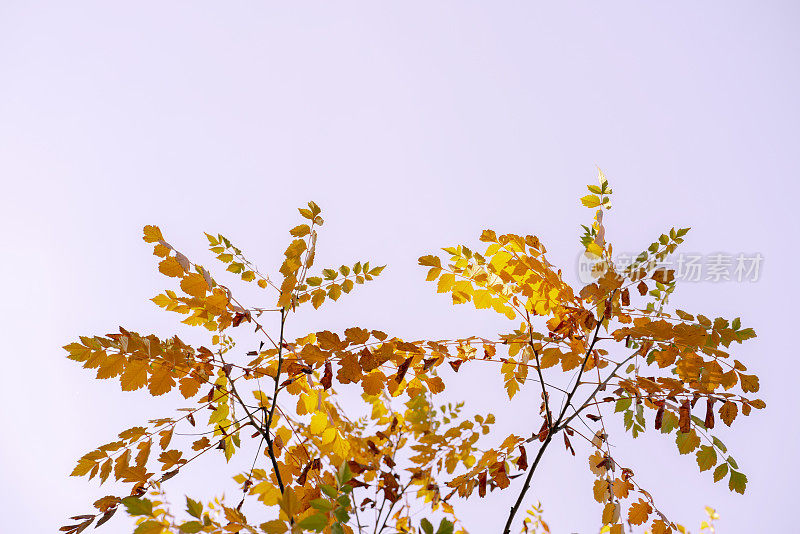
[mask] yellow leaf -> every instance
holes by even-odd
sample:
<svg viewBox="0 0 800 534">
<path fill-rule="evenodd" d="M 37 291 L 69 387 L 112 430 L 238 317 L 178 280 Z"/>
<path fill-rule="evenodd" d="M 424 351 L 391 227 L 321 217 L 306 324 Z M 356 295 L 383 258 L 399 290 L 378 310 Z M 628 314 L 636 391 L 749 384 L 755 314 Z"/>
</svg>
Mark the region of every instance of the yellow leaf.
<svg viewBox="0 0 800 534">
<path fill-rule="evenodd" d="M 632 483 L 628 481 L 621 478 L 616 478 L 613 483 L 613 492 L 616 497 L 620 499 L 627 498 L 628 494 L 634 487 Z"/>
<path fill-rule="evenodd" d="M 444 273 L 439 279 L 437 288 L 437 292 L 442 293 L 447 292 L 451 289 L 455 282 L 455 276 L 450 273 Z"/>
<path fill-rule="evenodd" d="M 205 307 L 208 312 L 214 315 L 221 315 L 226 310 L 228 303 L 228 299 L 225 293 L 219 289 L 215 289 L 213 294 L 206 299 L 205 303 Z"/>
<path fill-rule="evenodd" d="M 593 491 L 594 497 L 597 502 L 603 503 L 608 501 L 610 497 L 609 484 L 607 480 L 603 479 L 599 479 L 594 482 Z"/>
<path fill-rule="evenodd" d="M 284 444 L 288 444 L 292 437 L 292 432 L 288 427 L 280 426 L 276 431 L 276 437 L 281 439 Z"/>
<path fill-rule="evenodd" d="M 316 412 L 312 417 L 310 424 L 310 430 L 311 434 L 321 434 L 328 426 L 328 418 L 327 414 L 320 412 Z"/>
<path fill-rule="evenodd" d="M 337 430 L 334 428 L 328 428 L 322 432 L 322 444 L 324 445 L 333 442 L 337 435 Z"/>
<path fill-rule="evenodd" d="M 540 359 L 540 367 L 543 369 L 551 367 L 557 364 L 562 354 L 560 350 L 556 348 L 548 348 L 543 350 Z"/>
<path fill-rule="evenodd" d="M 180 391 L 183 396 L 188 399 L 196 395 L 200 389 L 201 383 L 200 381 L 191 376 L 186 376 L 180 379 Z"/>
<path fill-rule="evenodd" d="M 672 531 L 668 529 L 667 524 L 661 519 L 657 519 L 652 523 L 651 530 L 652 534 L 667 534 Z"/>
<path fill-rule="evenodd" d="M 365 394 L 370 395 L 376 395 L 380 393 L 386 381 L 386 377 L 380 372 L 374 372 L 365 376 L 362 380 L 362 386 Z"/>
<path fill-rule="evenodd" d="M 587 253 L 597 258 L 601 258 L 603 255 L 603 250 L 597 243 L 593 242 L 586 247 Z"/>
<path fill-rule="evenodd" d="M 163 465 L 162 468 L 163 471 L 167 471 L 174 466 L 180 464 L 185 463 L 185 461 L 181 462 L 182 452 L 174 449 L 172 450 L 162 452 L 158 459 Z"/>
<path fill-rule="evenodd" d="M 169 254 L 171 249 L 168 247 L 160 243 L 158 243 L 154 248 L 154 252 L 152 253 L 158 257 L 166 258 Z"/>
<path fill-rule="evenodd" d="M 105 379 L 114 377 L 120 375 L 124 370 L 126 359 L 124 355 L 119 353 L 115 354 L 110 354 L 101 362 L 97 372 L 97 379 Z"/>
<path fill-rule="evenodd" d="M 605 524 L 610 524 L 615 523 L 619 520 L 620 514 L 620 507 L 619 503 L 614 502 L 610 502 L 605 505 L 602 515 L 602 522 Z"/>
<path fill-rule="evenodd" d="M 310 226 L 306 224 L 302 224 L 297 226 L 290 230 L 290 234 L 295 237 L 302 237 L 310 233 Z"/>
<path fill-rule="evenodd" d="M 188 295 L 200 298 L 204 298 L 209 288 L 203 276 L 197 273 L 192 273 L 183 278 L 180 284 L 182 290 Z"/>
<path fill-rule="evenodd" d="M 261 524 L 260 526 L 263 531 L 267 534 L 282 534 L 287 532 L 288 528 L 285 522 L 280 520 L 273 520 Z"/>
<path fill-rule="evenodd" d="M 168 257 L 159 263 L 159 271 L 163 274 L 167 276 L 174 277 L 181 277 L 184 273 L 184 269 L 175 257 Z"/>
<path fill-rule="evenodd" d="M 643 499 L 640 499 L 639 501 L 632 504 L 629 509 L 628 520 L 631 524 L 638 525 L 643 524 L 647 519 L 652 510 L 651 505 Z"/>
<path fill-rule="evenodd" d="M 474 292 L 473 299 L 473 303 L 477 309 L 483 309 L 491 307 L 492 302 L 491 301 L 492 296 L 490 292 L 486 290 L 479 290 Z"/>
<path fill-rule="evenodd" d="M 342 292 L 341 290 L 341 286 L 338 284 L 331 284 L 328 290 L 328 297 L 335 301 L 340 297 Z"/>
<path fill-rule="evenodd" d="M 594 194 L 590 194 L 585 196 L 580 199 L 583 205 L 589 208 L 593 208 L 599 206 L 601 203 L 600 197 Z"/>
<path fill-rule="evenodd" d="M 149 382 L 149 390 L 153 396 L 158 396 L 170 391 L 175 384 L 175 380 L 168 368 L 163 366 L 159 366 L 154 370 Z"/>
<path fill-rule="evenodd" d="M 162 234 L 158 226 L 148 225 L 143 228 L 144 237 L 143 235 L 144 241 L 149 243 L 163 240 Z"/>
<path fill-rule="evenodd" d="M 121 389 L 124 391 L 131 391 L 136 390 L 147 385 L 147 380 L 149 365 L 147 361 L 143 359 L 131 359 L 128 363 L 120 379 L 121 381 Z"/>
<path fill-rule="evenodd" d="M 590 469 L 595 476 L 601 477 L 606 475 L 607 471 L 604 462 L 604 455 L 601 451 L 596 451 L 588 458 L 589 464 Z"/>
</svg>

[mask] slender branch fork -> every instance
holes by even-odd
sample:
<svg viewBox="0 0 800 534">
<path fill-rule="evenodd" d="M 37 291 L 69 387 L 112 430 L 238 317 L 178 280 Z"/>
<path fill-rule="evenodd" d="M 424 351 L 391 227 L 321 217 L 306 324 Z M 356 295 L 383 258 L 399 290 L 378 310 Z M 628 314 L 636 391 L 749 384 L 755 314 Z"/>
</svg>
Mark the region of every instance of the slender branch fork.
<svg viewBox="0 0 800 534">
<path fill-rule="evenodd" d="M 545 451 L 551 442 L 554 435 L 565 428 L 568 421 L 572 419 L 575 415 L 571 416 L 563 425 L 561 424 L 575 394 L 581 382 L 580 382 L 583 372 L 598 338 L 599 331 L 605 318 L 601 317 L 597 324 L 590 343 L 580 367 L 575 384 L 566 397 L 565 403 L 554 424 L 548 424 L 549 429 L 546 438 L 539 449 L 535 458 L 528 471 L 526 479 L 515 503 L 511 508 L 502 534 L 510 534 L 512 522 L 519 509 L 530 486 L 535 471 Z M 545 389 L 544 394 L 546 400 L 547 396 Z M 549 416 L 547 416 L 548 423 L 550 423 Z M 599 391 L 600 385 L 595 391 Z"/>
<path fill-rule="evenodd" d="M 285 309 L 281 309 L 280 337 L 278 347 L 278 360 L 275 378 L 275 385 L 270 409 L 262 424 L 258 424 L 253 414 L 249 411 L 248 406 L 243 400 L 236 389 L 234 382 L 231 380 L 231 391 L 248 416 L 250 422 L 258 431 L 267 443 L 267 451 L 282 495 L 285 489 L 275 455 L 273 440 L 269 430 L 271 426 L 277 404 L 277 398 L 280 388 L 280 376 L 283 362 L 284 328 L 287 313 Z"/>
</svg>

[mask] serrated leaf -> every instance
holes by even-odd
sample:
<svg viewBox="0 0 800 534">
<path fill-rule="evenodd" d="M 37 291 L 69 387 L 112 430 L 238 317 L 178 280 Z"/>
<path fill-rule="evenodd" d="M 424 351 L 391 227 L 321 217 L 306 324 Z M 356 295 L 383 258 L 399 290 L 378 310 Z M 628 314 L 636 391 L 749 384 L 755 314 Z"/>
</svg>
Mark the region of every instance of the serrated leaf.
<svg viewBox="0 0 800 534">
<path fill-rule="evenodd" d="M 717 462 L 717 454 L 715 449 L 711 446 L 706 445 L 700 447 L 696 454 L 697 462 L 701 472 L 712 468 Z"/>
<path fill-rule="evenodd" d="M 717 482 L 723 478 L 724 478 L 728 471 L 728 463 L 721 463 L 714 471 L 713 476 L 714 482 Z"/>
<path fill-rule="evenodd" d="M 187 506 L 187 512 L 192 516 L 201 519 L 202 517 L 203 505 L 199 502 L 192 499 L 186 496 Z"/>
<path fill-rule="evenodd" d="M 322 514 L 315 514 L 307 517 L 298 523 L 299 527 L 306 530 L 310 530 L 316 532 L 320 532 L 326 527 L 328 523 L 328 519 L 326 515 Z"/>
<path fill-rule="evenodd" d="M 747 481 L 747 477 L 743 473 L 735 471 L 731 469 L 729 481 L 729 489 L 738 493 L 744 494 L 746 487 Z"/>
<path fill-rule="evenodd" d="M 147 499 L 130 496 L 132 497 L 127 497 L 121 500 L 121 502 L 126 508 L 129 515 L 136 516 L 151 516 L 153 509 L 153 503 Z"/>
</svg>

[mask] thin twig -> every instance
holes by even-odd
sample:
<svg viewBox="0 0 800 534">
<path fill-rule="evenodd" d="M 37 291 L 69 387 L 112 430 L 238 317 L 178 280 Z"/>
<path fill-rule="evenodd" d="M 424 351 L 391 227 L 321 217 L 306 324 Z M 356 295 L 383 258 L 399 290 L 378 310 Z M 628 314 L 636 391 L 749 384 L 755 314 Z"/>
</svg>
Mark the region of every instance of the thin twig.
<svg viewBox="0 0 800 534">
<path fill-rule="evenodd" d="M 587 350 L 578 373 L 575 385 L 567 396 L 565 404 L 551 430 L 548 434 L 541 446 L 533 463 L 529 469 L 527 477 L 515 503 L 510 510 L 509 515 L 502 534 L 510 534 L 511 527 L 514 517 L 518 511 L 529 488 L 533 475 L 544 452 L 552 440 L 552 437 L 561 429 L 559 426 L 580 384 L 580 379 L 597 340 L 599 332 L 605 317 L 601 317 L 595 329 L 592 341 Z"/>
</svg>

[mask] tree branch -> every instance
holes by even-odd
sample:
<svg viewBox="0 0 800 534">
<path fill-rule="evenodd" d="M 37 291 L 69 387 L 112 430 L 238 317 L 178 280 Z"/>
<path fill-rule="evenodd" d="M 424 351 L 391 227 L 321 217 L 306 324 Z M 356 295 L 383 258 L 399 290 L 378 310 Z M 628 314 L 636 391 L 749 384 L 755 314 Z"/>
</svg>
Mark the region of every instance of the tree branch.
<svg viewBox="0 0 800 534">
<path fill-rule="evenodd" d="M 553 427 L 552 422 L 552 417 L 549 405 L 549 395 L 547 391 L 541 368 L 539 355 L 534 347 L 533 330 L 529 315 L 526 309 L 526 315 L 529 328 L 529 345 L 535 356 L 536 368 L 540 383 L 545 407 L 545 418 L 547 422 L 548 434 L 552 431 Z"/>
<path fill-rule="evenodd" d="M 281 319 L 280 338 L 278 346 L 278 364 L 275 379 L 275 388 L 270 409 L 265 423 L 260 425 L 256 423 L 255 419 L 248 409 L 248 407 L 239 394 L 235 387 L 234 381 L 231 379 L 231 391 L 246 412 L 251 424 L 256 428 L 268 445 L 267 449 L 276 477 L 282 495 L 285 489 L 274 452 L 274 447 L 272 438 L 269 432 L 274 415 L 277 402 L 277 394 L 279 390 L 279 381 L 283 361 L 282 354 L 284 335 L 284 327 L 286 315 L 285 309 L 281 309 Z"/>
<path fill-rule="evenodd" d="M 523 486 L 515 503 L 511 509 L 502 534 L 510 534 L 511 525 L 530 486 L 533 475 L 544 452 L 547 448 L 551 441 L 553 436 L 561 429 L 559 426 L 563 418 L 580 383 L 580 379 L 596 342 L 598 341 L 598 334 L 604 320 L 602 317 L 598 322 L 595 329 L 592 341 L 587 350 L 578 374 L 575 385 L 572 390 L 568 393 L 564 407 L 561 411 L 557 419 L 539 450 L 535 459 L 529 470 Z"/>
</svg>

